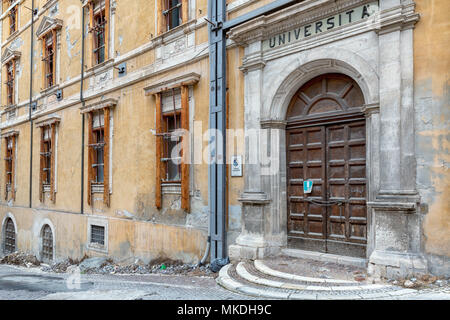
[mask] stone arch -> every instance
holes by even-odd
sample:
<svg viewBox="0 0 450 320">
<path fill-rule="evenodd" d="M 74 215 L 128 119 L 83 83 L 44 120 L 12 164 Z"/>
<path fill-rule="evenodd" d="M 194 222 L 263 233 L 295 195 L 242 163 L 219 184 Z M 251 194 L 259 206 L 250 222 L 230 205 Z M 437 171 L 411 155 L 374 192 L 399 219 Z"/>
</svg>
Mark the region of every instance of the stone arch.
<svg viewBox="0 0 450 320">
<path fill-rule="evenodd" d="M 39 245 L 38 250 L 38 254 L 39 260 L 43 261 L 43 254 L 42 256 L 43 248 L 43 231 L 45 227 L 45 226 L 49 226 L 51 230 L 53 243 L 52 244 L 53 254 L 52 252 L 53 261 L 55 260 L 56 246 L 56 237 L 55 228 L 53 224 L 50 219 L 46 218 L 41 221 L 40 221 L 38 230 L 38 243 Z"/>
<path fill-rule="evenodd" d="M 379 102 L 379 79 L 378 75 L 368 62 L 353 52 L 339 48 L 326 48 L 303 54 L 301 57 L 297 57 L 288 63 L 279 73 L 274 81 L 270 81 L 270 87 L 263 91 L 268 93 L 264 100 L 270 103 L 264 107 L 262 114 L 262 120 L 271 120 L 284 121 L 288 106 L 293 96 L 302 85 L 317 76 L 328 73 L 340 73 L 348 76 L 354 80 L 362 90 L 366 104 L 375 104 Z"/>
<path fill-rule="evenodd" d="M 18 232 L 17 223 L 15 218 L 13 214 L 9 212 L 7 212 L 4 218 L 3 218 L 1 230 L 1 252 L 5 251 L 4 250 L 5 233 L 6 229 L 6 224 L 9 218 L 13 223 L 15 232 L 15 247 L 16 251 L 18 249 L 17 242 L 17 238 Z"/>
</svg>

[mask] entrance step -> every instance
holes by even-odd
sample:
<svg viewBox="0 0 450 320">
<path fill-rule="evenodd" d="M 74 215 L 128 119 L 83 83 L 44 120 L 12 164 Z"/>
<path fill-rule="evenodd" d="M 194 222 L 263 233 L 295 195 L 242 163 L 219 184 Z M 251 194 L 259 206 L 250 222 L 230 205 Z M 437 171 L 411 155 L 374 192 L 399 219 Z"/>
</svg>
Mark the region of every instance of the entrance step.
<svg viewBox="0 0 450 320">
<path fill-rule="evenodd" d="M 368 284 L 355 281 L 338 279 L 326 279 L 307 276 L 303 276 L 279 271 L 267 266 L 265 262 L 261 260 L 241 262 L 235 264 L 230 264 L 222 268 L 216 281 L 220 285 L 229 290 L 234 292 L 261 298 L 274 299 L 331 300 L 342 299 L 346 300 L 363 299 L 389 298 L 413 293 L 417 290 L 403 288 L 395 286 L 382 284 Z"/>
<path fill-rule="evenodd" d="M 367 267 L 367 260 L 363 258 L 352 257 L 318 252 L 295 249 L 286 248 L 281 250 L 283 254 L 290 257 L 314 260 L 324 262 L 338 263 L 338 264 L 355 266 L 364 268 Z"/>
</svg>

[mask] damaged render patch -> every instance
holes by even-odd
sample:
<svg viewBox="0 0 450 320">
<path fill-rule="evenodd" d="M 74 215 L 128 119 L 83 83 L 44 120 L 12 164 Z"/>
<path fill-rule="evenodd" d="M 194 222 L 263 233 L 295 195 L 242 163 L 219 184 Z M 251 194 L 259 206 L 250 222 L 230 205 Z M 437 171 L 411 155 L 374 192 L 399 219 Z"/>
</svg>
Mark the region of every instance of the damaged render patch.
<svg viewBox="0 0 450 320">
<path fill-rule="evenodd" d="M 14 41 L 11 42 L 9 49 L 14 51 L 19 49 L 24 43 L 21 37 L 16 38 Z"/>
<path fill-rule="evenodd" d="M 78 41 L 79 40 L 75 40 L 72 44 L 71 42 L 70 35 L 69 26 L 66 26 L 66 35 L 67 53 L 69 58 L 72 58 L 72 54 L 71 52 L 72 50 L 75 46 Z"/>
</svg>

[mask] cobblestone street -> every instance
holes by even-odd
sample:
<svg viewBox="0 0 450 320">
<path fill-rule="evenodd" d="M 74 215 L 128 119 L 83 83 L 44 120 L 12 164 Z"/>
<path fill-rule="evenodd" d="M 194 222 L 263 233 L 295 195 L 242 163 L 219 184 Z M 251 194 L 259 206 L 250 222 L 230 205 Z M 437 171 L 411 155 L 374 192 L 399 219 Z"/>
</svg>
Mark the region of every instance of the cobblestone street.
<svg viewBox="0 0 450 320">
<path fill-rule="evenodd" d="M 4 265 L 0 265 L 0 300 L 7 300 L 246 300 L 255 298 L 231 292 L 217 285 L 215 279 L 211 277 L 186 276 L 178 275 L 95 275 L 81 274 L 79 280 L 71 274 L 59 274 L 43 272 L 38 268 L 28 268 Z M 441 288 L 419 290 L 415 293 L 397 297 L 389 296 L 379 299 L 398 300 L 421 299 L 450 300 L 450 288 L 446 286 Z"/>
</svg>

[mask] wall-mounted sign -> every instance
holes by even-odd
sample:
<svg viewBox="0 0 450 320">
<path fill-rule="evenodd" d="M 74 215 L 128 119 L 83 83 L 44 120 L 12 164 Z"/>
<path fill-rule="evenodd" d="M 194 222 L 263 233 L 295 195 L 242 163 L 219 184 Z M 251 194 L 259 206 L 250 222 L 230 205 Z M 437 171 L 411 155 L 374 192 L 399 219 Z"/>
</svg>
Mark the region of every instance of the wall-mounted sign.
<svg viewBox="0 0 450 320">
<path fill-rule="evenodd" d="M 308 194 L 312 192 L 313 182 L 314 181 L 307 180 L 303 182 L 304 192 L 306 194 Z"/>
<path fill-rule="evenodd" d="M 264 41 L 263 46 L 263 50 L 268 50 L 299 41 L 318 34 L 328 31 L 356 22 L 369 18 L 379 12 L 379 6 L 378 1 L 374 1 L 367 4 L 347 10 L 338 14 L 316 21 L 286 32 L 272 37 Z"/>
<path fill-rule="evenodd" d="M 243 176 L 242 163 L 242 156 L 238 155 L 236 155 L 231 157 L 231 176 L 234 177 L 241 177 Z"/>
</svg>

